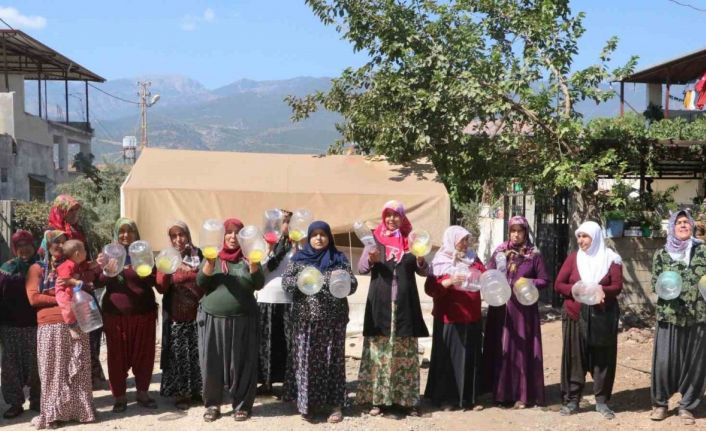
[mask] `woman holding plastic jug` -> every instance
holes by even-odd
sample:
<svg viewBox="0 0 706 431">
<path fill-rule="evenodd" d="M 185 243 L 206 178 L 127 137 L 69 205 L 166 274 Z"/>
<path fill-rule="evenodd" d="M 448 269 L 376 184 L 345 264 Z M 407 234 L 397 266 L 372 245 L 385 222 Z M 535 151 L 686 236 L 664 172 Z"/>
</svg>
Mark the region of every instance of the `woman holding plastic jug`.
<svg viewBox="0 0 706 431">
<path fill-rule="evenodd" d="M 207 423 L 219 419 L 224 385 L 229 392 L 236 422 L 249 419 L 256 394 L 257 382 L 259 337 L 258 326 L 259 315 L 254 293 L 264 286 L 264 275 L 259 264 L 244 259 L 237 235 L 244 226 L 240 220 L 233 218 L 224 221 L 224 235 L 222 247 L 215 258 L 207 258 L 198 272 L 197 283 L 206 292 L 201 300 L 197 316 L 199 352 L 203 385 L 203 399 L 206 410 L 203 417 Z"/>
<path fill-rule="evenodd" d="M 114 277 L 107 277 L 106 269 L 118 272 L 121 268 L 112 268 L 113 262 L 109 262 L 105 255 L 101 254 L 96 261 L 103 267 L 103 271 L 95 283 L 97 287 L 106 287 L 102 300 L 104 331 L 106 336 L 108 371 L 110 387 L 114 400 L 112 411 L 116 413 L 124 412 L 128 406 L 126 394 L 128 372 L 131 368 L 135 379 L 137 403 L 144 408 L 155 409 L 157 405 L 155 400 L 149 397 L 148 391 L 152 376 L 155 354 L 157 309 L 153 287 L 155 283 L 155 271 L 150 265 L 133 261 L 134 253 L 126 259 L 124 268 Z M 135 222 L 127 218 L 120 218 L 114 225 L 114 241 L 129 250 L 132 245 L 141 239 Z M 152 254 L 149 249 L 146 254 Z"/>
<path fill-rule="evenodd" d="M 183 221 L 176 221 L 168 227 L 167 232 L 172 247 L 178 251 L 179 258 L 174 271 L 167 257 L 162 257 L 163 261 L 157 260 L 156 289 L 164 295 L 162 300 L 163 312 L 163 321 L 160 364 L 163 371 L 160 388 L 160 396 L 175 397 L 175 406 L 181 410 L 187 410 L 193 402 L 201 398 L 202 383 L 198 352 L 198 339 L 196 317 L 199 301 L 203 295 L 203 289 L 197 285 L 196 280 L 199 267 L 203 258 L 200 250 L 193 245 L 189 228 Z"/>
<path fill-rule="evenodd" d="M 678 211 L 671 215 L 668 226 L 668 234 L 664 248 L 657 251 L 654 256 L 652 268 L 652 283 L 656 291 L 660 292 L 660 278 L 668 273 L 681 279 L 681 291 L 676 298 L 666 300 L 659 296 L 656 308 L 657 324 L 654 345 L 651 392 L 653 410 L 650 417 L 655 421 L 666 419 L 669 398 L 678 391 L 682 396 L 678 404 L 678 414 L 684 425 L 694 424 L 694 417 L 692 411 L 700 402 L 706 381 L 706 303 L 697 286 L 701 277 L 706 276 L 706 246 L 700 241 L 693 238 L 694 221 L 687 211 Z"/>
<path fill-rule="evenodd" d="M 265 286 L 256 294 L 260 316 L 260 340 L 258 378 L 258 382 L 262 384 L 262 390 L 266 393 L 272 393 L 272 384 L 278 382 L 284 383 L 287 360 L 291 349 L 291 324 L 292 294 L 285 291 L 282 285 L 282 276 L 293 255 L 289 253 L 293 246 L 292 242 L 289 238 L 288 225 L 292 213 L 281 210 L 268 210 L 265 214 L 265 221 L 266 227 L 265 238 L 270 246 L 270 250 L 267 258 L 263 265 L 265 272 Z M 281 217 L 281 219 L 271 222 L 274 217 Z"/>
<path fill-rule="evenodd" d="M 62 245 L 67 239 L 64 231 L 50 230 L 44 234 L 45 253 L 43 260 L 32 265 L 28 272 L 26 286 L 27 298 L 36 311 L 37 321 L 37 360 L 41 385 L 40 414 L 33 419 L 32 423 L 37 429 L 54 428 L 61 422 L 75 421 L 83 423 L 95 422 L 96 415 L 92 392 L 90 347 L 88 334 L 80 333 L 79 339 L 73 339 L 70 334 L 70 328 L 64 321 L 54 294 L 56 278 L 56 269 L 64 258 Z"/>
<path fill-rule="evenodd" d="M 11 407 L 3 414 L 3 418 L 13 418 L 22 414 L 25 400 L 24 387 L 30 387 L 29 396 L 30 408 L 39 412 L 40 402 L 40 383 L 37 366 L 37 327 L 36 312 L 28 300 L 25 287 L 28 269 L 37 260 L 35 243 L 31 233 L 25 230 L 18 230 L 10 238 L 11 251 L 14 257 L 0 266 L 0 349 L 2 354 L 0 376 L 2 383 L 2 394 L 6 404 Z"/>
<path fill-rule="evenodd" d="M 358 403 L 371 405 L 370 415 L 381 415 L 383 407 L 401 406 L 406 413 L 415 416 L 419 416 L 419 381 L 418 338 L 430 336 L 423 319 L 415 275 L 426 276 L 429 267 L 423 257 L 416 257 L 411 253 L 408 239 L 412 226 L 405 214 L 404 206 L 400 202 L 392 200 L 384 204 L 380 223 L 373 232 L 377 246 L 364 248 L 358 266 L 360 274 L 372 274 L 367 298 L 364 321 L 364 344 L 359 374 L 359 384 L 356 398 Z"/>
<path fill-rule="evenodd" d="M 513 293 L 505 305 L 489 307 L 487 316 L 483 355 L 484 387 L 491 391 L 494 403 L 513 404 L 514 408 L 520 409 L 533 405 L 544 405 L 545 401 L 540 318 L 537 304 L 522 305 Z M 511 286 L 522 279 L 530 280 L 538 290 L 548 286 L 549 278 L 542 257 L 529 239 L 529 224 L 523 216 L 513 216 L 509 222 L 509 240 L 497 247 L 486 265 L 487 269 L 497 269 L 506 275 L 506 279 Z"/>
<path fill-rule="evenodd" d="M 477 287 L 469 284 L 476 284 L 481 273 L 485 271 L 484 266 L 473 250 L 469 249 L 471 234 L 461 226 L 450 226 L 444 233 L 443 242 L 432 261 L 430 274 L 425 283 L 425 292 L 433 298 L 433 306 L 434 325 L 430 367 L 424 396 L 445 410 L 475 406 L 476 411 L 483 407 L 476 404 L 479 386 L 482 344 L 481 297 Z"/>
<path fill-rule="evenodd" d="M 563 341 L 561 379 L 562 407 L 560 411 L 561 415 L 570 415 L 578 412 L 587 371 L 591 373 L 596 404 L 595 409 L 607 419 L 614 419 L 614 412 L 606 405 L 611 397 L 616 370 L 619 309 L 617 298 L 623 288 L 622 261 L 618 254 L 605 246 L 600 226 L 596 222 L 586 221 L 575 232 L 579 249 L 567 257 L 558 273 L 554 288 L 563 297 L 562 328 Z"/>
<path fill-rule="evenodd" d="M 306 245 L 293 256 L 282 277 L 282 288 L 293 295 L 292 322 L 292 343 L 284 390 L 284 400 L 296 402 L 298 411 L 307 420 L 311 420 L 315 409 L 328 407 L 332 409 L 327 419 L 328 423 L 337 423 L 343 420 L 342 408 L 345 402 L 345 339 L 348 320 L 348 302 L 345 295 L 333 289 L 334 278 L 342 277 L 348 280 L 347 292 L 348 296 L 356 291 L 357 283 L 346 256 L 336 248 L 330 226 L 322 221 L 314 221 L 308 228 Z M 306 272 L 319 275 L 321 281 L 316 293 L 300 290 Z"/>
</svg>

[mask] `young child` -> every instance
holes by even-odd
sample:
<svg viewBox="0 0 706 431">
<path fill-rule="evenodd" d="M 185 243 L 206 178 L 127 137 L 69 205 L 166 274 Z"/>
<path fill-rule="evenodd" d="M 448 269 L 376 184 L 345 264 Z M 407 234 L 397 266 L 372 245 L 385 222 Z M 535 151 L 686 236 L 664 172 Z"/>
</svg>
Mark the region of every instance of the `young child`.
<svg viewBox="0 0 706 431">
<path fill-rule="evenodd" d="M 71 309 L 71 302 L 73 294 L 73 288 L 82 283 L 81 277 L 83 273 L 90 269 L 90 264 L 86 261 L 87 255 L 85 248 L 82 242 L 78 240 L 67 240 L 62 247 L 66 260 L 57 267 L 57 279 L 62 283 L 57 283 L 55 295 L 58 304 L 61 311 L 64 322 L 70 326 L 71 337 L 75 339 L 79 337 L 79 329 L 77 321 Z"/>
</svg>

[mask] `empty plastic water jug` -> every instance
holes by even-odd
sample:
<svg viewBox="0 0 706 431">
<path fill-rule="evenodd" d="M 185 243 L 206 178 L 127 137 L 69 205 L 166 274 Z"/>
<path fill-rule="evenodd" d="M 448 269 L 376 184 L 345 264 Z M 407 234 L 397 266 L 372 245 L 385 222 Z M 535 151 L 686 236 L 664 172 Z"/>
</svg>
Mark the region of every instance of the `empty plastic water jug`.
<svg viewBox="0 0 706 431">
<path fill-rule="evenodd" d="M 367 227 L 364 223 L 360 221 L 356 221 L 353 225 L 353 229 L 356 235 L 363 244 L 364 246 L 371 247 L 375 246 L 376 242 L 374 238 L 372 230 Z"/>
<path fill-rule="evenodd" d="M 595 282 L 587 282 L 580 280 L 573 285 L 571 290 L 573 298 L 578 302 L 588 305 L 594 305 L 599 304 L 604 295 L 601 295 L 602 289 L 601 285 Z"/>
<path fill-rule="evenodd" d="M 84 333 L 88 333 L 103 326 L 102 317 L 95 299 L 89 294 L 82 290 L 82 283 L 79 284 L 73 288 L 73 293 L 70 306 L 73 313 L 77 320 L 79 327 Z"/>
<path fill-rule="evenodd" d="M 494 260 L 495 260 L 496 268 L 499 272 L 506 273 L 507 267 L 507 258 L 504 252 L 496 252 Z"/>
<path fill-rule="evenodd" d="M 126 255 L 125 246 L 115 243 L 107 244 L 103 249 L 103 254 L 106 259 L 106 264 L 103 268 L 103 274 L 108 277 L 115 277 L 122 272 L 125 265 Z"/>
<path fill-rule="evenodd" d="M 337 298 L 343 298 L 347 297 L 350 293 L 351 289 L 351 277 L 348 271 L 342 270 L 340 269 L 332 271 L 330 276 L 329 283 L 329 290 L 332 295 Z"/>
<path fill-rule="evenodd" d="M 270 244 L 276 244 L 279 240 L 282 234 L 282 225 L 284 218 L 284 212 L 279 209 L 269 209 L 264 212 L 263 221 L 263 235 L 265 240 Z"/>
<path fill-rule="evenodd" d="M 495 269 L 490 269 L 483 273 L 480 277 L 481 293 L 484 300 L 491 306 L 502 306 L 509 300 L 512 294 L 511 289 L 506 279 L 505 274 Z"/>
<path fill-rule="evenodd" d="M 180 264 L 182 260 L 181 254 L 176 248 L 172 247 L 168 247 L 160 251 L 155 259 L 157 270 L 165 274 L 171 274 L 175 273 Z"/>
<path fill-rule="evenodd" d="M 146 277 L 150 275 L 154 266 L 154 255 L 150 244 L 146 241 L 141 240 L 133 242 L 128 248 L 128 252 L 130 257 L 132 267 L 140 277 Z"/>
<path fill-rule="evenodd" d="M 298 242 L 307 237 L 308 228 L 313 220 L 313 216 L 309 210 L 300 208 L 294 211 L 289 224 L 289 236 L 292 241 Z"/>
<path fill-rule="evenodd" d="M 468 281 L 469 272 L 470 268 L 465 264 L 461 263 L 462 264 L 458 264 L 451 268 L 451 275 L 454 279 L 461 278 L 461 281 L 458 281 L 453 284 L 455 288 L 460 289 L 465 289 Z"/>
<path fill-rule="evenodd" d="M 430 234 L 426 231 L 422 230 L 413 230 L 409 235 L 410 249 L 412 254 L 418 257 L 422 257 L 427 255 L 431 250 Z"/>
<path fill-rule="evenodd" d="M 252 263 L 258 263 L 262 261 L 266 255 L 267 251 L 267 244 L 259 228 L 253 225 L 246 225 L 237 234 L 238 241 L 245 257 Z"/>
<path fill-rule="evenodd" d="M 300 273 L 297 279 L 297 288 L 303 293 L 307 295 L 314 295 L 320 291 L 323 286 L 323 277 L 320 271 L 316 268 L 312 266 L 306 266 Z"/>
<path fill-rule="evenodd" d="M 657 295 L 664 300 L 671 300 L 676 298 L 680 295 L 682 287 L 682 279 L 679 273 L 672 271 L 665 271 L 660 274 L 657 280 L 655 288 Z"/>
<path fill-rule="evenodd" d="M 200 247 L 205 258 L 208 259 L 215 259 L 222 248 L 225 234 L 225 229 L 222 221 L 214 219 L 208 219 L 203 222 L 201 227 L 199 239 Z"/>
<path fill-rule="evenodd" d="M 514 293 L 517 299 L 520 304 L 527 306 L 535 304 L 539 298 L 539 294 L 538 290 L 532 281 L 526 278 L 522 277 L 515 282 L 513 287 Z"/>
</svg>

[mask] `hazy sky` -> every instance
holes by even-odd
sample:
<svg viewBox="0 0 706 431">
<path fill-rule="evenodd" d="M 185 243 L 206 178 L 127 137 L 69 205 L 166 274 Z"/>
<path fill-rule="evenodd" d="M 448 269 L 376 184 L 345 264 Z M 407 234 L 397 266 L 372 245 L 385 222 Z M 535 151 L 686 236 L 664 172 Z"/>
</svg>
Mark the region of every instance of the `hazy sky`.
<svg viewBox="0 0 706 431">
<path fill-rule="evenodd" d="M 333 28 L 324 26 L 301 0 L 234 0 L 230 1 L 168 0 L 91 0 L 27 0 L 4 2 L 0 1 L 0 17 L 84 66 L 109 79 L 125 78 L 148 74 L 181 74 L 196 79 L 209 88 L 216 88 L 242 78 L 261 80 L 289 78 L 299 76 L 336 76 L 346 67 L 363 64 L 364 57 L 355 53 L 347 42 L 341 40 Z M 572 2 L 574 11 L 586 11 L 585 32 L 575 66 L 585 66 L 595 61 L 606 39 L 614 34 L 621 38 L 615 64 L 635 54 L 640 56 L 639 69 L 706 46 L 700 34 L 706 14 L 667 0 L 579 0 Z M 678 0 L 684 3 L 706 10 L 706 0 Z"/>
</svg>

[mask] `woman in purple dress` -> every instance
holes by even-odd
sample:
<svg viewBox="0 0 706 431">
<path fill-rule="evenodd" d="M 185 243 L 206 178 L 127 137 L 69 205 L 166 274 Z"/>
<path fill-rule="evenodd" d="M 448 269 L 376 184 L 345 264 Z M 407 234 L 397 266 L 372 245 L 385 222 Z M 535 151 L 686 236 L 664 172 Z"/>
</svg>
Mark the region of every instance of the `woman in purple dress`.
<svg viewBox="0 0 706 431">
<path fill-rule="evenodd" d="M 537 304 L 526 306 L 519 303 L 513 294 L 505 306 L 489 307 L 487 317 L 484 347 L 484 367 L 485 387 L 492 392 L 493 399 L 496 403 L 514 404 L 514 408 L 520 409 L 533 405 L 544 405 L 545 400 L 544 389 L 543 362 L 539 311 Z M 521 216 L 513 216 L 509 222 L 509 240 L 497 247 L 487 265 L 487 269 L 497 269 L 505 273 L 511 288 L 519 278 L 530 279 L 539 290 L 549 285 L 549 278 L 541 255 L 528 238 L 529 228 L 527 220 Z"/>
</svg>

